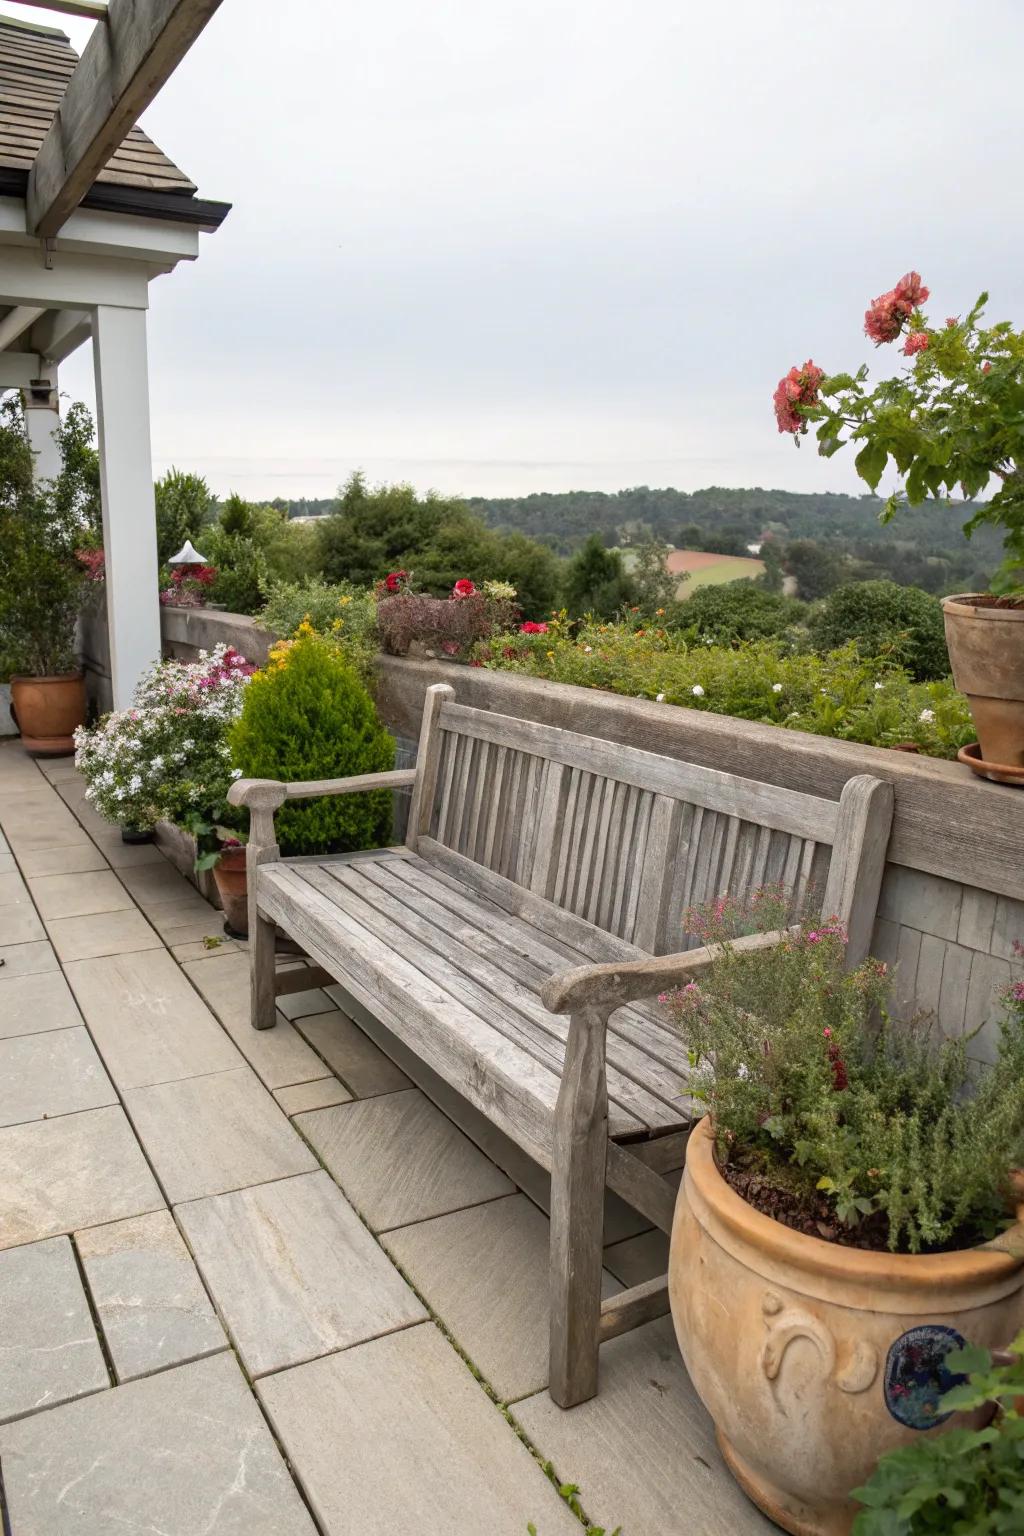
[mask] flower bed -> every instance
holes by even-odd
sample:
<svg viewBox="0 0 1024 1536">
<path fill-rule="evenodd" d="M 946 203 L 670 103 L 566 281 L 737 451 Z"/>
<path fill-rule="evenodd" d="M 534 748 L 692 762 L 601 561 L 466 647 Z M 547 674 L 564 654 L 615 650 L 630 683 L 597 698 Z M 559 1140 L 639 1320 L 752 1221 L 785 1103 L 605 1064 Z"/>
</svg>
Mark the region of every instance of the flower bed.
<svg viewBox="0 0 1024 1536">
<path fill-rule="evenodd" d="M 474 647 L 471 664 L 703 710 L 863 744 L 914 749 L 931 756 L 951 759 L 974 736 L 967 703 L 948 680 L 915 684 L 904 671 L 883 661 L 863 658 L 852 644 L 824 655 L 787 653 L 777 642 L 753 642 L 733 647 L 694 645 L 664 630 L 635 629 L 622 623 L 574 626 L 556 618 L 540 633 L 504 633 Z"/>
</svg>

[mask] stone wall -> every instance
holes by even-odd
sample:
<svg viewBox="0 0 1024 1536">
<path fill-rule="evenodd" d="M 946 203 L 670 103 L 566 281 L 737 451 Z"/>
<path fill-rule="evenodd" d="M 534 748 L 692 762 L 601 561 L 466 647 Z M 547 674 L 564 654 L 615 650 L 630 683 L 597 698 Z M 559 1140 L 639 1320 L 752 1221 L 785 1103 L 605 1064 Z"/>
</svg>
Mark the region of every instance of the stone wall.
<svg viewBox="0 0 1024 1536">
<path fill-rule="evenodd" d="M 994 1042 L 993 995 L 1024 970 L 1012 947 L 1016 939 L 1024 940 L 1024 791 L 985 783 L 960 765 L 831 740 L 713 714 L 547 682 L 523 676 L 437 662 L 380 657 L 377 704 L 399 744 L 400 767 L 413 762 L 425 689 L 433 682 L 450 682 L 462 703 L 564 727 L 757 779 L 836 799 L 852 774 L 873 773 L 895 785 L 895 817 L 874 939 L 873 952 L 896 967 L 895 1013 L 904 1019 L 923 1009 L 934 1013 L 946 1034 L 978 1030 L 971 1054 L 990 1057 Z M 186 658 L 224 638 L 255 661 L 262 661 L 273 638 L 251 620 L 207 610 L 163 609 L 164 642 L 170 652 Z"/>
</svg>

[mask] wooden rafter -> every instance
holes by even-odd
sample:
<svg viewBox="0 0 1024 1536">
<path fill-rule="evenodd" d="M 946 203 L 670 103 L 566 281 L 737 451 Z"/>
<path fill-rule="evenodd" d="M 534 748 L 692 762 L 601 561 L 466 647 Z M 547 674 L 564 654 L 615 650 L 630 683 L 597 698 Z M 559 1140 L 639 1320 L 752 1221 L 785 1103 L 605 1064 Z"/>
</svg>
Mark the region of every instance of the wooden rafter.
<svg viewBox="0 0 1024 1536">
<path fill-rule="evenodd" d="M 70 79 L 54 119 L 32 166 L 27 191 L 27 226 L 30 233 L 52 238 L 79 204 L 117 148 L 176 67 L 218 7 L 222 0 L 110 0 L 104 26 L 96 26 Z"/>
<path fill-rule="evenodd" d="M 95 20 L 105 19 L 107 11 L 107 0 L 15 0 L 15 3 L 48 10 L 52 12 Z"/>
</svg>

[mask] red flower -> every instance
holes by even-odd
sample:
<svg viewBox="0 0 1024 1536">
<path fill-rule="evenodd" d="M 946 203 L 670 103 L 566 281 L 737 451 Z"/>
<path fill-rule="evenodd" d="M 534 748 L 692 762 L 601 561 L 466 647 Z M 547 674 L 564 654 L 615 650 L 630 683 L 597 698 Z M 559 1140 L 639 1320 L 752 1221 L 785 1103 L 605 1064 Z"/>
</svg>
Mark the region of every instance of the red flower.
<svg viewBox="0 0 1024 1536">
<path fill-rule="evenodd" d="M 520 632 L 526 634 L 540 634 L 548 632 L 548 626 L 546 622 L 542 622 L 526 621 L 520 625 Z"/>
<path fill-rule="evenodd" d="M 912 356 L 928 348 L 929 342 L 927 334 L 921 330 L 909 333 L 902 349 L 905 356 Z"/>
<path fill-rule="evenodd" d="M 922 284 L 920 276 L 917 272 L 912 271 L 905 274 L 893 289 L 875 298 L 865 314 L 865 334 L 878 345 L 895 340 L 912 312 L 929 298 L 929 289 Z"/>
<path fill-rule="evenodd" d="M 455 582 L 451 596 L 459 599 L 473 596 L 477 593 L 474 583 L 470 580 L 465 578 Z"/>
<path fill-rule="evenodd" d="M 387 574 L 384 583 L 385 588 L 390 594 L 399 591 L 404 583 L 408 581 L 408 574 L 404 569 Z"/>
<path fill-rule="evenodd" d="M 773 397 L 779 432 L 803 433 L 807 430 L 807 422 L 795 407 L 800 405 L 809 406 L 817 403 L 820 382 L 825 372 L 816 366 L 812 360 L 807 360 L 801 370 L 795 366 L 780 380 Z"/>
<path fill-rule="evenodd" d="M 990 372 L 992 367 L 991 362 L 987 361 L 982 365 L 981 371 L 986 374 Z"/>
</svg>

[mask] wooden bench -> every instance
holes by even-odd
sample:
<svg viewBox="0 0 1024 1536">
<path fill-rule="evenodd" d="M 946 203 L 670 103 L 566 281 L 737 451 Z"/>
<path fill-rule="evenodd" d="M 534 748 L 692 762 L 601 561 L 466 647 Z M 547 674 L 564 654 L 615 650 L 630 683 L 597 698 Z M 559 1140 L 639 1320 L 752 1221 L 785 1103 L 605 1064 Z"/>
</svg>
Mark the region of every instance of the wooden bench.
<svg viewBox="0 0 1024 1536">
<path fill-rule="evenodd" d="M 551 1174 L 550 1392 L 567 1407 L 597 1392 L 598 1343 L 668 1310 L 665 1279 L 601 1300 L 604 1193 L 606 1184 L 666 1233 L 671 1229 L 675 1193 L 659 1172 L 678 1167 L 695 1108 L 687 1094 L 688 1058 L 656 995 L 700 971 L 709 954 L 681 931 L 681 914 L 690 905 L 781 881 L 799 902 L 812 886 L 821 892 L 820 909 L 848 925 L 851 963 L 867 954 L 891 822 L 892 786 L 866 775 L 850 779 L 838 803 L 523 720 L 459 706 L 450 687 L 438 685 L 427 691 L 416 769 L 344 780 L 295 784 L 251 779 L 232 786 L 231 800 L 250 809 L 248 856 L 252 1024 L 270 1028 L 279 991 L 334 981 L 420 1061 Z M 402 786 L 413 788 L 406 845 L 350 855 L 281 860 L 272 815 L 288 799 Z M 275 975 L 275 925 L 300 944 L 319 968 Z M 745 945 L 778 942 L 771 935 L 742 940 Z"/>
</svg>

